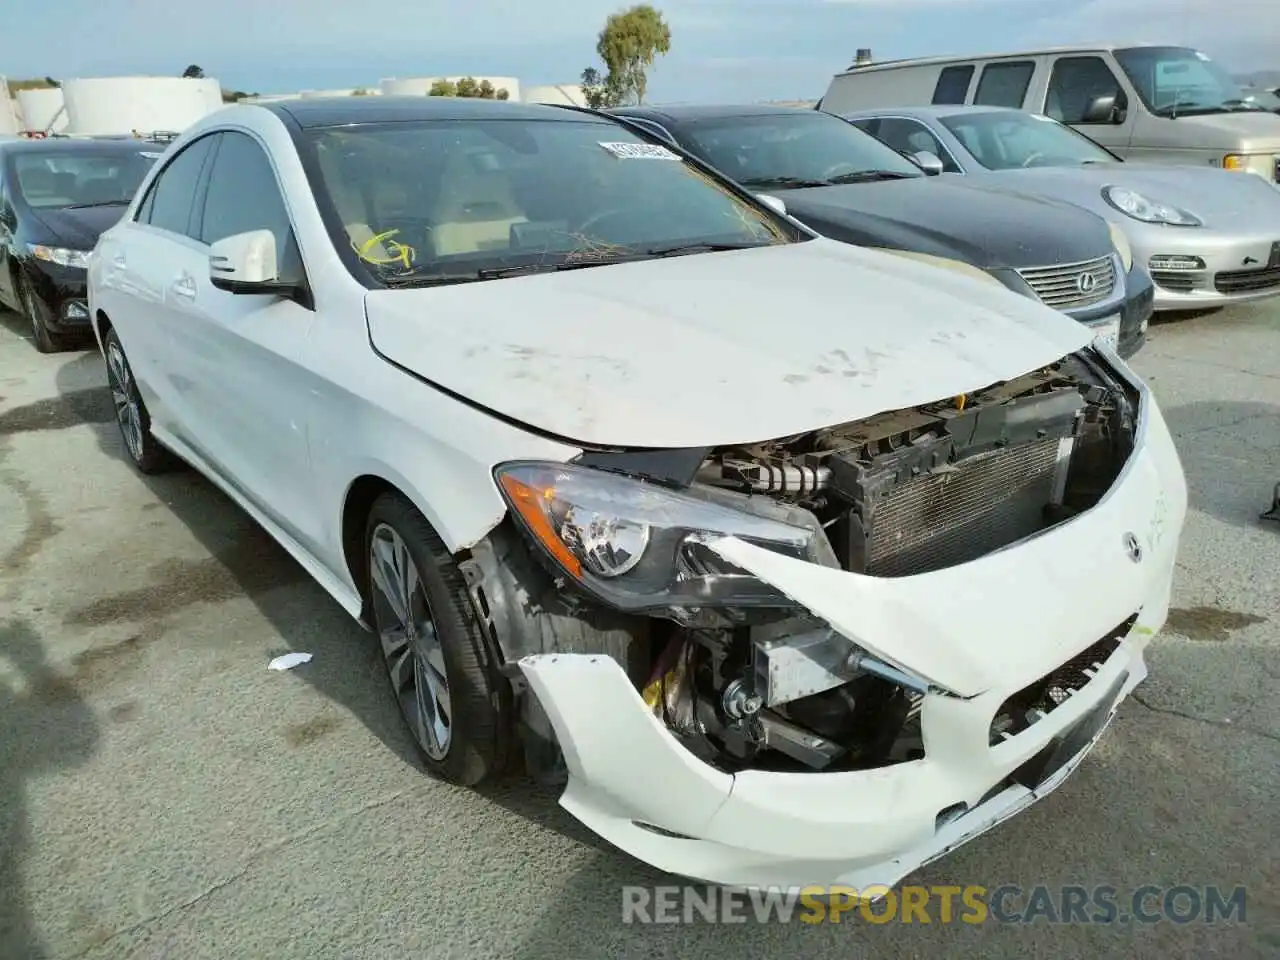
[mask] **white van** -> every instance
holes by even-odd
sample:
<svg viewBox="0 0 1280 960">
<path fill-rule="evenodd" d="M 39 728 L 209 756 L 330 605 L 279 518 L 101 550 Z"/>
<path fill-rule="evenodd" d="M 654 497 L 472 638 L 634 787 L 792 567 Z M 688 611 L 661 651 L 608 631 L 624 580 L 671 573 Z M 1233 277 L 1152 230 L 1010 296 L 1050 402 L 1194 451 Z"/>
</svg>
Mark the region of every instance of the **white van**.
<svg viewBox="0 0 1280 960">
<path fill-rule="evenodd" d="M 1011 54 L 884 61 L 856 65 L 835 76 L 816 109 L 838 114 L 870 108 L 919 106 L 931 104 L 969 104 L 1010 107 L 1046 115 L 1069 125 L 1121 157 L 1162 163 L 1207 165 L 1256 173 L 1280 183 L 1280 116 L 1251 102 L 1226 71 L 1204 53 L 1187 47 L 1145 45 L 1126 46 L 1080 46 Z"/>
</svg>

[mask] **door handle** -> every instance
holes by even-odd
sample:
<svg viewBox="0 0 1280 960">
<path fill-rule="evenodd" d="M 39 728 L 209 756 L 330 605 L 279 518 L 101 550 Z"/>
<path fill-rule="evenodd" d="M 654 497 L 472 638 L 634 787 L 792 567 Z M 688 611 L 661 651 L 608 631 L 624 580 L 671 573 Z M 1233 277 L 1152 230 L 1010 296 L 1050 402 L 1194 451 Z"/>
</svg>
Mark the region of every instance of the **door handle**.
<svg viewBox="0 0 1280 960">
<path fill-rule="evenodd" d="M 123 254 L 118 254 L 113 258 L 112 263 L 115 268 L 123 270 L 126 266 L 126 261 Z"/>
<path fill-rule="evenodd" d="M 177 280 L 172 284 L 170 289 L 175 296 L 188 300 L 194 300 L 196 296 L 196 285 L 194 279 L 188 275 L 184 275 Z"/>
</svg>

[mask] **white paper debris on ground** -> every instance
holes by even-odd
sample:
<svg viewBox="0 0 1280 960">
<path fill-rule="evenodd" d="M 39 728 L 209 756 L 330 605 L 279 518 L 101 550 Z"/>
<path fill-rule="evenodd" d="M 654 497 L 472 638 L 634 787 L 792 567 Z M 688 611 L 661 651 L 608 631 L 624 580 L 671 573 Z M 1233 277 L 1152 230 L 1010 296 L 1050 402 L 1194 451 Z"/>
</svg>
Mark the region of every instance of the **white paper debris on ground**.
<svg viewBox="0 0 1280 960">
<path fill-rule="evenodd" d="M 268 668 L 272 670 L 283 671 L 291 669 L 299 665 L 309 662 L 312 658 L 312 654 L 303 652 L 293 652 L 276 657 L 270 662 Z"/>
</svg>

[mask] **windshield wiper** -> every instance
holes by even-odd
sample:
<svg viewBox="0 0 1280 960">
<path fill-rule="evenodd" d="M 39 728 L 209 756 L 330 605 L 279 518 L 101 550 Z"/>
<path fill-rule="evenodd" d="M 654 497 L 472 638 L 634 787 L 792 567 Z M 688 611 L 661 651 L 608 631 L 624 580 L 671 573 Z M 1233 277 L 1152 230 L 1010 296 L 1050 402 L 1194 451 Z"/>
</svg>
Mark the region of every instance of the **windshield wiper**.
<svg viewBox="0 0 1280 960">
<path fill-rule="evenodd" d="M 873 169 L 853 172 L 838 175 L 830 179 L 829 183 L 837 185 L 854 183 L 917 178 L 925 174 Z"/>
<path fill-rule="evenodd" d="M 483 281 L 549 272 L 557 272 L 696 253 L 747 249 L 768 245 L 759 243 L 720 243 L 698 242 L 655 248 L 613 256 L 607 256 L 550 264 L 533 264 L 503 267 L 485 268 L 470 272 L 396 276 L 381 279 L 386 288 L 404 288 L 429 287 Z"/>
<path fill-rule="evenodd" d="M 1265 108 L 1254 102 L 1242 99 L 1236 98 L 1223 101 L 1220 106 L 1234 112 L 1238 111 L 1245 112 L 1268 112 Z"/>
<path fill-rule="evenodd" d="M 707 252 L 714 252 L 749 249 L 769 245 L 765 243 L 689 243 L 663 247 L 655 247 L 644 251 L 644 258 L 657 258 Z"/>
<path fill-rule="evenodd" d="M 1183 112 L 1190 110 L 1201 112 L 1214 109 L 1207 105 L 1194 101 L 1179 98 L 1172 103 L 1167 104 L 1152 111 L 1155 115 L 1175 119 Z"/>
<path fill-rule="evenodd" d="M 830 186 L 833 182 L 829 180 L 779 176 L 775 177 L 755 178 L 741 181 L 742 185 L 754 188 L 784 187 L 801 188 Z"/>
<path fill-rule="evenodd" d="M 484 268 L 471 272 L 410 275 L 381 278 L 381 282 L 388 288 L 426 287 L 485 281 L 525 275 L 587 268 L 638 259 L 634 254 L 627 256 L 581 260 L 548 264 L 531 264 L 502 267 Z"/>
<path fill-rule="evenodd" d="M 129 200 L 108 200 L 92 202 L 78 203 L 68 205 L 63 209 L 79 209 L 114 206 L 127 205 Z"/>
</svg>

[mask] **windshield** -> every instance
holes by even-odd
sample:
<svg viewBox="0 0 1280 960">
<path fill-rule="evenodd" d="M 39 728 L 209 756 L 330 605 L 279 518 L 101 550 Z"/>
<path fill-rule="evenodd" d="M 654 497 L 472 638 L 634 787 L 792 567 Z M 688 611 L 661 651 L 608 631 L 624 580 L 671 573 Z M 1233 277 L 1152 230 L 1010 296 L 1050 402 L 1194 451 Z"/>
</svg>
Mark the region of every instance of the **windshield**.
<svg viewBox="0 0 1280 960">
<path fill-rule="evenodd" d="M 1245 93 L 1247 101 L 1269 111 L 1275 111 L 1280 110 L 1280 97 L 1274 93 L 1266 90 L 1248 89 Z"/>
<path fill-rule="evenodd" d="M 14 167 L 19 191 L 27 204 L 36 209 L 67 208 L 98 206 L 125 206 L 130 202 L 160 152 L 105 152 L 98 154 L 84 152 L 24 151 L 14 153 Z"/>
<path fill-rule="evenodd" d="M 1259 106 L 1248 101 L 1240 87 L 1225 70 L 1203 53 L 1185 47 L 1138 47 L 1115 51 L 1116 58 L 1148 109 L 1160 116 L 1173 117 L 1185 115 L 1260 110 Z"/>
<path fill-rule="evenodd" d="M 510 271 L 555 270 L 706 250 L 788 243 L 807 236 L 769 211 L 753 206 L 667 149 L 648 142 L 619 125 L 590 120 L 503 120 L 426 121 L 360 125 L 311 131 L 319 175 L 316 191 L 327 196 L 336 216 L 334 243 L 351 248 L 373 277 L 388 285 L 413 285 L 495 278 Z"/>
<path fill-rule="evenodd" d="M 712 165 L 745 186 L 755 189 L 779 189 L 829 185 L 837 183 L 924 176 L 920 169 L 902 156 L 845 120 L 826 113 L 797 110 L 791 113 L 736 117 L 682 124 L 679 134 L 682 144 Z"/>
<path fill-rule="evenodd" d="M 1082 135 L 1047 117 L 1015 111 L 1000 111 L 947 116 L 941 121 L 961 142 L 978 163 L 990 170 L 1003 170 L 1042 166 L 1068 166 L 1102 162 L 1118 162 L 1116 158 Z"/>
</svg>

